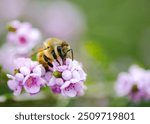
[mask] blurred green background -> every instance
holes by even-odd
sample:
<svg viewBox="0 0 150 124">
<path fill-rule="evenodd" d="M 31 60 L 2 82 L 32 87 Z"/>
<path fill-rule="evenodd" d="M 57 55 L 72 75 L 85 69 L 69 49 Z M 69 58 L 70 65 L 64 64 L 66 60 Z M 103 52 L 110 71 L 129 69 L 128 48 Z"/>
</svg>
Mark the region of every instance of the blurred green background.
<svg viewBox="0 0 150 124">
<path fill-rule="evenodd" d="M 36 96 L 29 97 L 28 95 L 24 94 L 19 97 L 12 97 L 11 92 L 7 87 L 7 80 L 4 72 L 0 69 L 0 106 L 150 106 L 149 102 L 132 103 L 126 98 L 120 98 L 116 97 L 114 89 L 115 82 L 117 78 L 118 73 L 122 71 L 127 71 L 128 67 L 133 64 L 138 64 L 146 68 L 150 68 L 150 55 L 149 57 L 150 49 L 150 0 L 65 0 L 75 6 L 80 10 L 83 15 L 85 27 L 83 35 L 75 41 L 70 42 L 70 43 L 74 50 L 75 58 L 83 63 L 84 68 L 88 76 L 86 81 L 87 89 L 84 96 L 70 99 L 61 97 L 60 95 L 55 95 L 50 92 L 49 89 L 45 88 L 42 93 Z M 46 5 L 51 4 L 52 0 L 34 0 L 30 1 L 26 5 L 33 5 L 42 6 Z M 25 14 L 16 18 L 19 19 L 32 22 L 35 26 L 40 27 L 38 24 L 36 19 L 30 18 L 30 15 Z M 5 41 L 6 31 L 3 30 L 0 36 L 1 36 L 0 41 L 2 45 Z M 11 19 L 4 19 L 0 18 L 0 21 L 2 29 L 5 29 L 3 24 Z M 37 6 L 29 9 L 32 10 L 37 9 Z M 24 9 L 27 10 L 28 6 Z"/>
</svg>

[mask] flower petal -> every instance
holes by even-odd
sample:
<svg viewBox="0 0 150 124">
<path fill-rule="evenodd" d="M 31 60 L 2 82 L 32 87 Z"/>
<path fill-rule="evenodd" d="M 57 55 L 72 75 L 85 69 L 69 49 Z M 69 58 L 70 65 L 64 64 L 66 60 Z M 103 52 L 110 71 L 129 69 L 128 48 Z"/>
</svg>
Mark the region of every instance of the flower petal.
<svg viewBox="0 0 150 124">
<path fill-rule="evenodd" d="M 71 82 L 70 81 L 66 81 L 61 87 L 61 89 L 63 89 L 69 86 Z"/>
<path fill-rule="evenodd" d="M 9 74 L 6 75 L 6 76 L 11 79 L 15 79 L 13 78 L 15 77 Z"/>
<path fill-rule="evenodd" d="M 56 80 L 56 84 L 60 86 L 64 84 L 64 80 L 63 82 L 62 78 L 57 78 Z"/>
<path fill-rule="evenodd" d="M 24 75 L 20 73 L 17 73 L 15 76 L 16 80 L 19 81 L 23 81 L 24 77 Z"/>
<path fill-rule="evenodd" d="M 57 85 L 52 86 L 51 89 L 54 93 L 60 94 L 61 92 L 60 86 L 56 84 Z"/>
<path fill-rule="evenodd" d="M 46 81 L 49 81 L 52 76 L 52 73 L 50 72 L 46 72 L 45 76 L 44 77 Z"/>
<path fill-rule="evenodd" d="M 22 87 L 20 86 L 18 86 L 16 90 L 15 90 L 13 94 L 16 96 L 20 95 L 21 91 L 22 91 Z"/>
<path fill-rule="evenodd" d="M 37 80 L 37 84 L 41 86 L 43 86 L 48 83 L 44 80 L 45 79 L 40 78 Z"/>
<path fill-rule="evenodd" d="M 56 84 L 55 80 L 57 79 L 53 76 L 52 77 L 49 82 L 48 85 L 48 86 L 52 86 Z"/>
<path fill-rule="evenodd" d="M 36 66 L 33 70 L 33 73 L 35 73 L 39 75 L 39 76 L 43 76 L 45 74 L 45 70 L 43 66 L 41 65 Z"/>
<path fill-rule="evenodd" d="M 29 88 L 28 87 L 24 87 L 27 92 L 31 94 L 35 94 L 39 92 L 40 90 L 40 86 L 33 86 Z"/>
<path fill-rule="evenodd" d="M 80 75 L 78 71 L 74 70 L 72 73 L 74 79 L 80 80 Z"/>
<path fill-rule="evenodd" d="M 40 90 L 41 85 L 40 87 L 41 84 L 39 83 L 42 83 L 40 79 L 39 75 L 35 74 L 31 74 L 27 76 L 26 76 L 23 82 L 24 89 L 29 93 L 31 94 L 35 94 L 39 92 Z"/>
<path fill-rule="evenodd" d="M 35 61 L 31 61 L 33 62 L 30 62 L 30 66 L 29 67 L 31 70 L 36 67 L 39 63 Z"/>
<path fill-rule="evenodd" d="M 14 80 L 9 80 L 7 84 L 8 84 L 8 87 L 12 90 L 16 90 L 18 86 L 19 82 L 18 82 Z"/>
<path fill-rule="evenodd" d="M 63 65 L 64 66 L 59 66 L 58 69 L 59 72 L 62 72 L 66 70 L 67 68 L 67 66 Z"/>
<path fill-rule="evenodd" d="M 22 67 L 21 66 L 20 71 L 23 75 L 29 75 L 30 73 L 30 69 L 26 67 Z"/>
<path fill-rule="evenodd" d="M 62 74 L 63 79 L 66 80 L 70 80 L 72 76 L 72 74 L 69 70 L 65 70 Z"/>
<path fill-rule="evenodd" d="M 71 79 L 70 82 L 72 83 L 76 83 L 80 81 L 77 79 Z"/>
<path fill-rule="evenodd" d="M 77 92 L 73 89 L 69 89 L 71 90 L 63 90 L 64 94 L 67 96 L 71 97 L 75 97 L 77 94 Z"/>
</svg>

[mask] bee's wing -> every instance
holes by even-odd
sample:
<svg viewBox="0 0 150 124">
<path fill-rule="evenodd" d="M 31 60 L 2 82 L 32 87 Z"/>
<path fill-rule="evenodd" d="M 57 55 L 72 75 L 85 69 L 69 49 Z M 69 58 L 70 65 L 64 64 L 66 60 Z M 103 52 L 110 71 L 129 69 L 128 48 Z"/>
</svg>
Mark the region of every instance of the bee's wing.
<svg viewBox="0 0 150 124">
<path fill-rule="evenodd" d="M 43 51 L 43 47 L 40 47 L 44 45 L 40 44 L 38 45 L 30 51 L 28 57 L 31 57 L 38 53 L 38 52 Z"/>
</svg>

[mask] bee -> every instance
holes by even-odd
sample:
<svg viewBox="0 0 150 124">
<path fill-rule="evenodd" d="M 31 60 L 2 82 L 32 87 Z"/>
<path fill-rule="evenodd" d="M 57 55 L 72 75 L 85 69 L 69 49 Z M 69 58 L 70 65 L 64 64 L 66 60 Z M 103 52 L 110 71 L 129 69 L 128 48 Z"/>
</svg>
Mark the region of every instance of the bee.
<svg viewBox="0 0 150 124">
<path fill-rule="evenodd" d="M 53 62 L 55 59 L 59 64 L 60 65 L 59 59 L 62 59 L 62 61 L 65 61 L 66 58 L 72 58 L 73 61 L 73 51 L 70 47 L 70 45 L 66 42 L 62 40 L 55 38 L 49 38 L 51 39 L 46 39 L 48 40 L 44 41 L 43 46 L 41 49 L 40 48 L 37 54 L 37 58 L 40 64 L 42 64 L 47 70 L 48 66 L 53 67 L 52 61 Z M 71 56 L 67 53 L 70 52 L 71 52 Z"/>
</svg>

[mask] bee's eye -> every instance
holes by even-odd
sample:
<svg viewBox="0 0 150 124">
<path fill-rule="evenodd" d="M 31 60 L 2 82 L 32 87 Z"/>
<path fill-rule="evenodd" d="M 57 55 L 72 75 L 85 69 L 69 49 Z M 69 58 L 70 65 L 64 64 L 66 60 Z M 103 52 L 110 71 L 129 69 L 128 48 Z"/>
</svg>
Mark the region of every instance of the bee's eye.
<svg viewBox="0 0 150 124">
<path fill-rule="evenodd" d="M 61 54 L 62 50 L 61 46 L 57 46 L 57 50 L 59 54 L 60 52 Z"/>
</svg>

